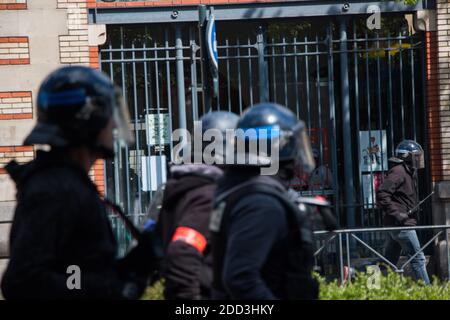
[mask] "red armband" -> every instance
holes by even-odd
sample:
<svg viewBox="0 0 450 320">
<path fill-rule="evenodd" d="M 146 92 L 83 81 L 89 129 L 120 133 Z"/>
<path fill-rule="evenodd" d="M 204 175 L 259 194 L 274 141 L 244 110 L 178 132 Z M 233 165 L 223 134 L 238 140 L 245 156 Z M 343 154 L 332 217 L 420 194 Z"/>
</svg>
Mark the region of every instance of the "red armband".
<svg viewBox="0 0 450 320">
<path fill-rule="evenodd" d="M 175 232 L 172 238 L 171 242 L 177 241 L 181 241 L 186 243 L 192 246 L 196 249 L 202 254 L 203 254 L 207 244 L 206 238 L 199 232 L 191 228 L 187 227 L 178 227 L 175 231 Z"/>
</svg>

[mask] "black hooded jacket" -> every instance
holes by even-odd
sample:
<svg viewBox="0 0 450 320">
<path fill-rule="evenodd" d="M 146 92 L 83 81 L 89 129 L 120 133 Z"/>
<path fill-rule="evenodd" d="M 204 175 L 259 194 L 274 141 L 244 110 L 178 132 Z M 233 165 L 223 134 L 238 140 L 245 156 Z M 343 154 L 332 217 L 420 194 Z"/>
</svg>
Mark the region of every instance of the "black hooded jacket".
<svg viewBox="0 0 450 320">
<path fill-rule="evenodd" d="M 217 167 L 203 164 L 190 164 L 171 167 L 171 178 L 167 181 L 164 191 L 162 206 L 157 227 L 161 236 L 166 255 L 163 273 L 165 280 L 165 288 L 164 295 L 166 299 L 185 299 L 190 300 L 209 299 L 211 294 L 212 270 L 212 263 L 209 245 L 210 240 L 209 221 L 213 206 L 214 193 L 216 188 L 216 180 L 222 175 L 222 171 Z M 187 230 L 206 242 L 206 248 L 202 250 L 188 242 L 184 241 L 182 236 L 176 240 L 174 236 L 178 228 Z"/>
<path fill-rule="evenodd" d="M 62 152 L 56 151 L 46 152 L 38 150 L 36 159 L 24 165 L 20 165 L 13 161 L 6 166 L 7 171 L 15 182 L 17 187 L 17 205 L 10 235 L 10 260 L 2 280 L 1 287 L 4 297 L 8 299 L 110 299 L 121 298 L 125 282 L 125 271 L 121 271 L 116 257 L 117 247 L 108 219 L 106 208 L 90 178 L 81 167 L 69 162 Z M 69 289 L 67 283 L 73 273 L 67 271 L 70 266 L 79 266 L 81 278 L 81 289 Z"/>
<path fill-rule="evenodd" d="M 412 209 L 417 205 L 418 199 L 414 181 L 414 173 L 404 162 L 399 164 L 395 164 L 389 171 L 383 182 L 380 186 L 377 193 L 377 205 L 383 210 L 384 218 L 383 222 L 385 226 L 397 226 L 402 225 L 409 218 L 407 212 Z M 411 217 L 416 218 L 415 213 Z"/>
</svg>

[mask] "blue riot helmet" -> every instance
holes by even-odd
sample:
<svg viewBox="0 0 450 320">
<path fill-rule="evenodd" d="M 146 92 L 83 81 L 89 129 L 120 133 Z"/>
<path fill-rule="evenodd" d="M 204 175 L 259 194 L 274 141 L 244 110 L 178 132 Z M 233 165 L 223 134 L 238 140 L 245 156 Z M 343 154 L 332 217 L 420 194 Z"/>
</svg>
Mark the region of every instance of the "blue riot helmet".
<svg viewBox="0 0 450 320">
<path fill-rule="evenodd" d="M 250 107 L 245 111 L 238 122 L 236 134 L 237 138 L 237 162 L 245 158 L 244 165 L 255 166 L 267 166 L 271 165 L 272 161 L 280 161 L 280 163 L 293 162 L 296 167 L 302 168 L 306 173 L 310 173 L 315 167 L 310 141 L 306 132 L 305 123 L 297 118 L 290 110 L 283 106 L 275 103 L 260 103 Z M 245 142 L 245 149 L 242 148 L 242 142 Z"/>
<path fill-rule="evenodd" d="M 87 67 L 79 66 L 69 66 L 60 68 L 48 75 L 41 85 L 37 96 L 37 123 L 25 140 L 24 145 L 37 144 L 50 145 L 51 147 L 60 148 L 86 145 L 106 157 L 111 157 L 114 153 L 112 147 L 103 145 L 98 140 L 100 132 L 113 121 L 112 129 L 116 140 L 123 141 L 129 143 L 133 141 L 130 126 L 128 110 L 120 91 L 104 73 Z"/>
<path fill-rule="evenodd" d="M 402 140 L 397 146 L 395 150 L 395 156 L 392 160 L 395 162 L 403 162 L 410 167 L 416 169 L 423 169 L 425 165 L 424 164 L 424 153 L 423 149 L 420 144 L 413 140 Z"/>
</svg>

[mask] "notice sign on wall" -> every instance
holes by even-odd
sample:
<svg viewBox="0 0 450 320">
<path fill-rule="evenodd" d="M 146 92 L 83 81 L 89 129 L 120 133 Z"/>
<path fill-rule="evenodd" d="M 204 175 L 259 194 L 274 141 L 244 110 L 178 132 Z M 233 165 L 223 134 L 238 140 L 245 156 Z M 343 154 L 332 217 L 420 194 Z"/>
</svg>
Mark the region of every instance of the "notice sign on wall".
<svg viewBox="0 0 450 320">
<path fill-rule="evenodd" d="M 165 113 L 156 113 L 154 114 L 146 114 L 147 134 L 147 143 L 152 146 L 170 144 L 170 119 L 169 114 Z"/>
<path fill-rule="evenodd" d="M 367 172 L 382 171 L 387 170 L 388 166 L 387 157 L 387 147 L 386 130 L 372 130 L 370 131 L 360 131 L 360 168 L 361 172 Z"/>
</svg>

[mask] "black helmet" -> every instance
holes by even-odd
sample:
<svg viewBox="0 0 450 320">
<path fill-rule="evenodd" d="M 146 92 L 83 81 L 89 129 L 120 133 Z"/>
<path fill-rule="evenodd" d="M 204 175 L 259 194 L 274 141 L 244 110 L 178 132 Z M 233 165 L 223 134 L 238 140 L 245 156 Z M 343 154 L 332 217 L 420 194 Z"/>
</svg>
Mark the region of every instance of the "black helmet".
<svg viewBox="0 0 450 320">
<path fill-rule="evenodd" d="M 217 129 L 225 133 L 229 129 L 235 129 L 237 124 L 239 120 L 239 116 L 231 112 L 223 111 L 214 111 L 206 114 L 201 117 L 200 120 L 202 124 L 202 131 L 204 132 L 209 129 Z"/>
<path fill-rule="evenodd" d="M 214 111 L 203 115 L 200 119 L 202 127 L 202 132 L 203 138 L 208 139 L 207 134 L 208 136 L 207 130 L 212 130 L 210 131 L 216 130 L 217 135 L 220 135 L 223 143 L 222 149 L 213 149 L 212 160 L 214 164 L 224 164 L 226 161 L 226 156 L 227 152 L 233 155 L 234 149 L 234 131 L 237 125 L 239 118 L 239 116 L 231 112 L 223 111 Z M 203 140 L 203 144 L 202 153 L 207 146 L 210 142 Z M 227 139 L 227 131 L 231 130 L 232 136 L 228 135 L 229 139 Z"/>
<path fill-rule="evenodd" d="M 292 160 L 306 172 L 311 172 L 314 168 L 314 162 L 310 142 L 305 130 L 305 126 L 304 122 L 300 120 L 287 108 L 278 104 L 266 102 L 254 105 L 246 110 L 238 122 L 236 135 L 238 140 L 246 140 L 245 157 L 245 164 L 250 165 L 263 166 L 270 165 L 273 160 L 275 160 L 274 156 L 277 156 L 280 162 Z M 260 146 L 267 144 L 266 150 L 277 151 L 275 155 L 270 152 L 265 152 L 259 146 L 255 154 L 254 149 L 249 145 L 252 140 L 257 141 Z M 237 145 L 237 155 L 239 159 L 241 151 Z"/>
<path fill-rule="evenodd" d="M 420 169 L 424 168 L 424 153 L 423 149 L 420 144 L 413 140 L 402 140 L 397 146 L 395 150 L 395 158 L 391 159 L 395 162 L 403 162 L 410 167 L 416 169 Z"/>
<path fill-rule="evenodd" d="M 43 82 L 40 87 L 37 100 L 37 124 L 26 138 L 24 142 L 25 145 L 36 144 L 45 144 L 55 147 L 62 147 L 86 145 L 101 150 L 103 146 L 98 145 L 97 138 L 102 129 L 106 127 L 111 118 L 115 121 L 114 127 L 120 138 L 130 142 L 132 138 L 129 128 L 129 121 L 128 112 L 119 90 L 104 73 L 87 67 L 79 66 L 61 67 L 50 74 Z"/>
</svg>

